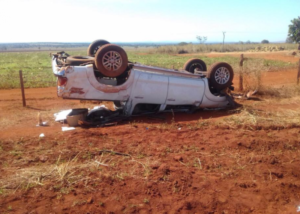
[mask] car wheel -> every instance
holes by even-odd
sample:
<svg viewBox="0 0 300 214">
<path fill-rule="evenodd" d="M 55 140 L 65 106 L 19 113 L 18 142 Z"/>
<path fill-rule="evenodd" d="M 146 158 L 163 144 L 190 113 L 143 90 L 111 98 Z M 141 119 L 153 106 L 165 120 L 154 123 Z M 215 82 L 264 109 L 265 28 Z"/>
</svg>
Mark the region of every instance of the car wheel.
<svg viewBox="0 0 300 214">
<path fill-rule="evenodd" d="M 101 46 L 108 44 L 111 44 L 108 41 L 104 40 L 97 40 L 93 42 L 89 45 L 89 46 L 87 50 L 87 55 L 90 56 L 95 56 L 96 53 Z"/>
<path fill-rule="evenodd" d="M 86 63 L 94 63 L 95 58 L 94 57 L 86 56 L 68 56 L 66 59 L 66 64 L 72 65 L 76 65 L 74 66 Z"/>
<path fill-rule="evenodd" d="M 207 66 L 206 66 L 205 62 L 200 59 L 191 59 L 189 60 L 184 64 L 183 69 L 191 73 L 195 73 L 195 71 L 205 71 L 207 70 Z"/>
<path fill-rule="evenodd" d="M 97 52 L 95 56 L 95 62 L 96 66 L 99 71 L 99 72 L 108 77 L 116 77 L 122 74 L 126 71 L 128 64 L 128 58 L 126 53 L 123 48 L 119 46 L 111 44 L 107 44 L 107 45 L 102 46 Z"/>
<path fill-rule="evenodd" d="M 232 84 L 232 82 L 234 75 L 232 67 L 227 63 L 223 62 L 219 62 L 212 65 L 211 66 L 207 76 L 209 79 L 210 86 L 216 89 L 220 90 L 224 89 L 228 87 Z"/>
</svg>

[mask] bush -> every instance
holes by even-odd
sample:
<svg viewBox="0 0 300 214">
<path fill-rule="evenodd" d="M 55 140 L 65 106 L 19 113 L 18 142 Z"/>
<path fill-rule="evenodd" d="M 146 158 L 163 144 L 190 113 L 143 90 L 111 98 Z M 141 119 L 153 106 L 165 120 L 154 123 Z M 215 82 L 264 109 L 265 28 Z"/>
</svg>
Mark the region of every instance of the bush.
<svg viewBox="0 0 300 214">
<path fill-rule="evenodd" d="M 265 39 L 260 42 L 263 44 L 269 44 L 269 41 Z"/>
<path fill-rule="evenodd" d="M 300 15 L 299 17 L 292 20 L 291 19 L 292 24 L 289 25 L 288 37 L 294 42 L 296 43 L 300 43 Z"/>
<path fill-rule="evenodd" d="M 189 44 L 185 42 L 181 42 L 177 44 L 180 46 L 184 46 Z"/>
<path fill-rule="evenodd" d="M 188 51 L 181 49 L 183 50 L 179 50 L 178 53 L 179 54 L 183 54 L 188 53 Z"/>
</svg>

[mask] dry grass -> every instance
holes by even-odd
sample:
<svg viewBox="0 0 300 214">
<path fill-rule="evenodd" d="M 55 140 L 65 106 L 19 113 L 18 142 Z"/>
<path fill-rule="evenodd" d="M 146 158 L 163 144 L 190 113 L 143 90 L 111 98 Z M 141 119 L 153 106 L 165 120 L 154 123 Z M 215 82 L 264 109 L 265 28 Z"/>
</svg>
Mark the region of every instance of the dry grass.
<svg viewBox="0 0 300 214">
<path fill-rule="evenodd" d="M 83 162 L 82 160 L 78 160 L 79 156 L 79 152 L 74 158 L 67 161 L 62 161 L 60 156 L 55 164 L 34 166 L 23 168 L 7 167 L 4 169 L 7 175 L 4 177 L 0 178 L 0 190 L 1 194 L 5 194 L 7 192 L 14 192 L 18 190 L 27 190 L 45 185 L 49 185 L 56 189 L 61 189 L 65 187 L 70 188 L 81 181 L 86 184 L 90 181 L 96 181 L 90 176 L 93 176 L 91 172 L 99 173 L 99 180 L 102 176 L 114 179 L 124 180 L 127 176 L 142 179 L 147 178 L 152 172 L 150 165 L 154 161 L 147 158 L 137 160 L 132 157 L 127 157 L 110 154 L 98 156 L 88 161 Z M 126 170 L 120 170 L 119 168 L 122 164 L 127 166 Z"/>
<path fill-rule="evenodd" d="M 220 125 L 227 125 L 232 128 L 234 128 L 241 125 L 248 125 L 252 126 L 253 125 L 257 125 L 258 120 L 257 116 L 254 111 L 246 108 L 240 108 L 242 109 L 235 110 L 236 114 L 234 114 L 231 116 L 230 116 L 218 121 L 217 124 Z"/>
<path fill-rule="evenodd" d="M 225 44 L 224 49 L 222 44 L 191 44 L 180 46 L 182 45 L 167 45 L 152 49 L 149 50 L 149 53 L 165 53 L 169 54 L 188 53 L 193 53 L 214 52 L 234 52 L 257 51 L 266 51 L 271 52 L 269 51 L 288 50 L 295 50 L 297 49 L 297 45 L 293 44 L 279 43 L 275 43 L 277 44 Z"/>
<path fill-rule="evenodd" d="M 296 97 L 300 95 L 300 86 L 298 85 L 294 85 L 290 86 L 283 86 L 279 88 L 276 87 L 272 87 L 260 86 L 257 94 L 269 97 L 278 98 L 289 98 Z"/>
<path fill-rule="evenodd" d="M 77 156 L 70 161 L 60 163 L 60 157 L 55 165 L 50 165 L 36 166 L 19 169 L 13 168 L 8 168 L 4 169 L 12 176 L 8 176 L 0 179 L 0 189 L 5 190 L 10 190 L 17 191 L 18 189 L 27 190 L 34 187 L 38 186 L 42 186 L 49 183 L 63 183 L 71 185 L 80 181 L 88 179 L 88 176 L 85 176 L 81 173 L 83 169 L 87 169 L 91 167 L 95 166 L 95 164 L 87 163 L 77 163 Z"/>
<path fill-rule="evenodd" d="M 34 186 L 42 186 L 45 179 L 51 177 L 53 173 L 53 168 L 51 169 L 48 167 L 31 167 L 29 168 L 24 168 L 20 169 L 12 168 L 6 168 L 6 172 L 10 172 L 14 175 L 8 177 L 2 178 L 0 180 L 0 189 L 7 190 L 13 190 L 15 191 L 19 189 L 28 189 Z"/>
<path fill-rule="evenodd" d="M 293 109 L 286 109 L 286 105 L 294 105 L 290 101 L 290 99 L 284 99 L 279 104 L 277 99 L 270 99 L 266 102 L 265 106 L 273 106 L 276 102 L 276 108 L 272 109 L 268 108 L 264 111 L 263 106 L 257 108 L 256 104 L 248 105 L 246 104 L 242 107 L 233 111 L 234 114 L 228 117 L 222 119 L 215 122 L 216 125 L 221 126 L 228 126 L 234 129 L 241 127 L 248 127 L 256 129 L 260 129 L 261 127 L 270 128 L 275 127 L 273 128 L 300 127 L 300 106 L 298 101 L 297 105 L 297 99 L 299 102 L 300 97 L 294 98 L 294 99 L 295 105 Z"/>
</svg>

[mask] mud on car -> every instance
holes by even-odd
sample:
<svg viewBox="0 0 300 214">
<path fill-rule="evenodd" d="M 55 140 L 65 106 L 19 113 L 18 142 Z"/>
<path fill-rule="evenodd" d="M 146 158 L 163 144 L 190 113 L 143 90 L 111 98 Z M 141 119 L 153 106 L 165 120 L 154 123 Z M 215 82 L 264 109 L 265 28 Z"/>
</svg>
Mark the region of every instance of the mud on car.
<svg viewBox="0 0 300 214">
<path fill-rule="evenodd" d="M 58 53 L 52 54 L 52 66 L 54 75 L 57 77 L 57 95 L 65 99 L 92 100 L 113 101 L 117 110 L 124 115 L 132 115 L 165 111 L 191 111 L 201 108 L 207 108 L 226 107 L 231 103 L 227 92 L 233 89 L 232 82 L 234 73 L 232 68 L 228 63 L 220 62 L 211 65 L 208 71 L 205 62 L 200 59 L 190 59 L 184 65 L 182 71 L 149 66 L 129 61 L 125 50 L 121 47 L 115 44 L 111 44 L 105 40 L 97 40 L 90 44 L 87 51 L 87 56 L 71 56 L 63 51 Z"/>
</svg>

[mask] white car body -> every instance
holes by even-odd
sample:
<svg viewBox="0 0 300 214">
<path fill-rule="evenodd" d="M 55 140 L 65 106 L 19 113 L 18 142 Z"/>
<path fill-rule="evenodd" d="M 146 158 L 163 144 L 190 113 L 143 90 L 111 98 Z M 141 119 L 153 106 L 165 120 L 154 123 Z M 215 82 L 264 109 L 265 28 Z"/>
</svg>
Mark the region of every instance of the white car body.
<svg viewBox="0 0 300 214">
<path fill-rule="evenodd" d="M 164 111 L 167 106 L 177 106 L 186 105 L 198 108 L 209 108 L 224 107 L 228 105 L 228 101 L 224 95 L 213 95 L 209 88 L 208 79 L 200 75 L 184 72 L 135 64 L 131 70 L 126 82 L 120 85 L 105 84 L 105 80 L 96 78 L 94 69 L 92 64 L 81 66 L 69 66 L 65 67 L 57 65 L 57 58 L 53 56 L 52 63 L 53 73 L 59 78 L 67 78 L 67 81 L 62 85 L 58 85 L 58 96 L 67 99 L 90 100 L 115 101 L 120 101 L 125 103 L 124 110 L 124 115 L 131 115 L 134 109 L 137 104 L 155 104 L 160 105 L 158 111 Z"/>
</svg>

